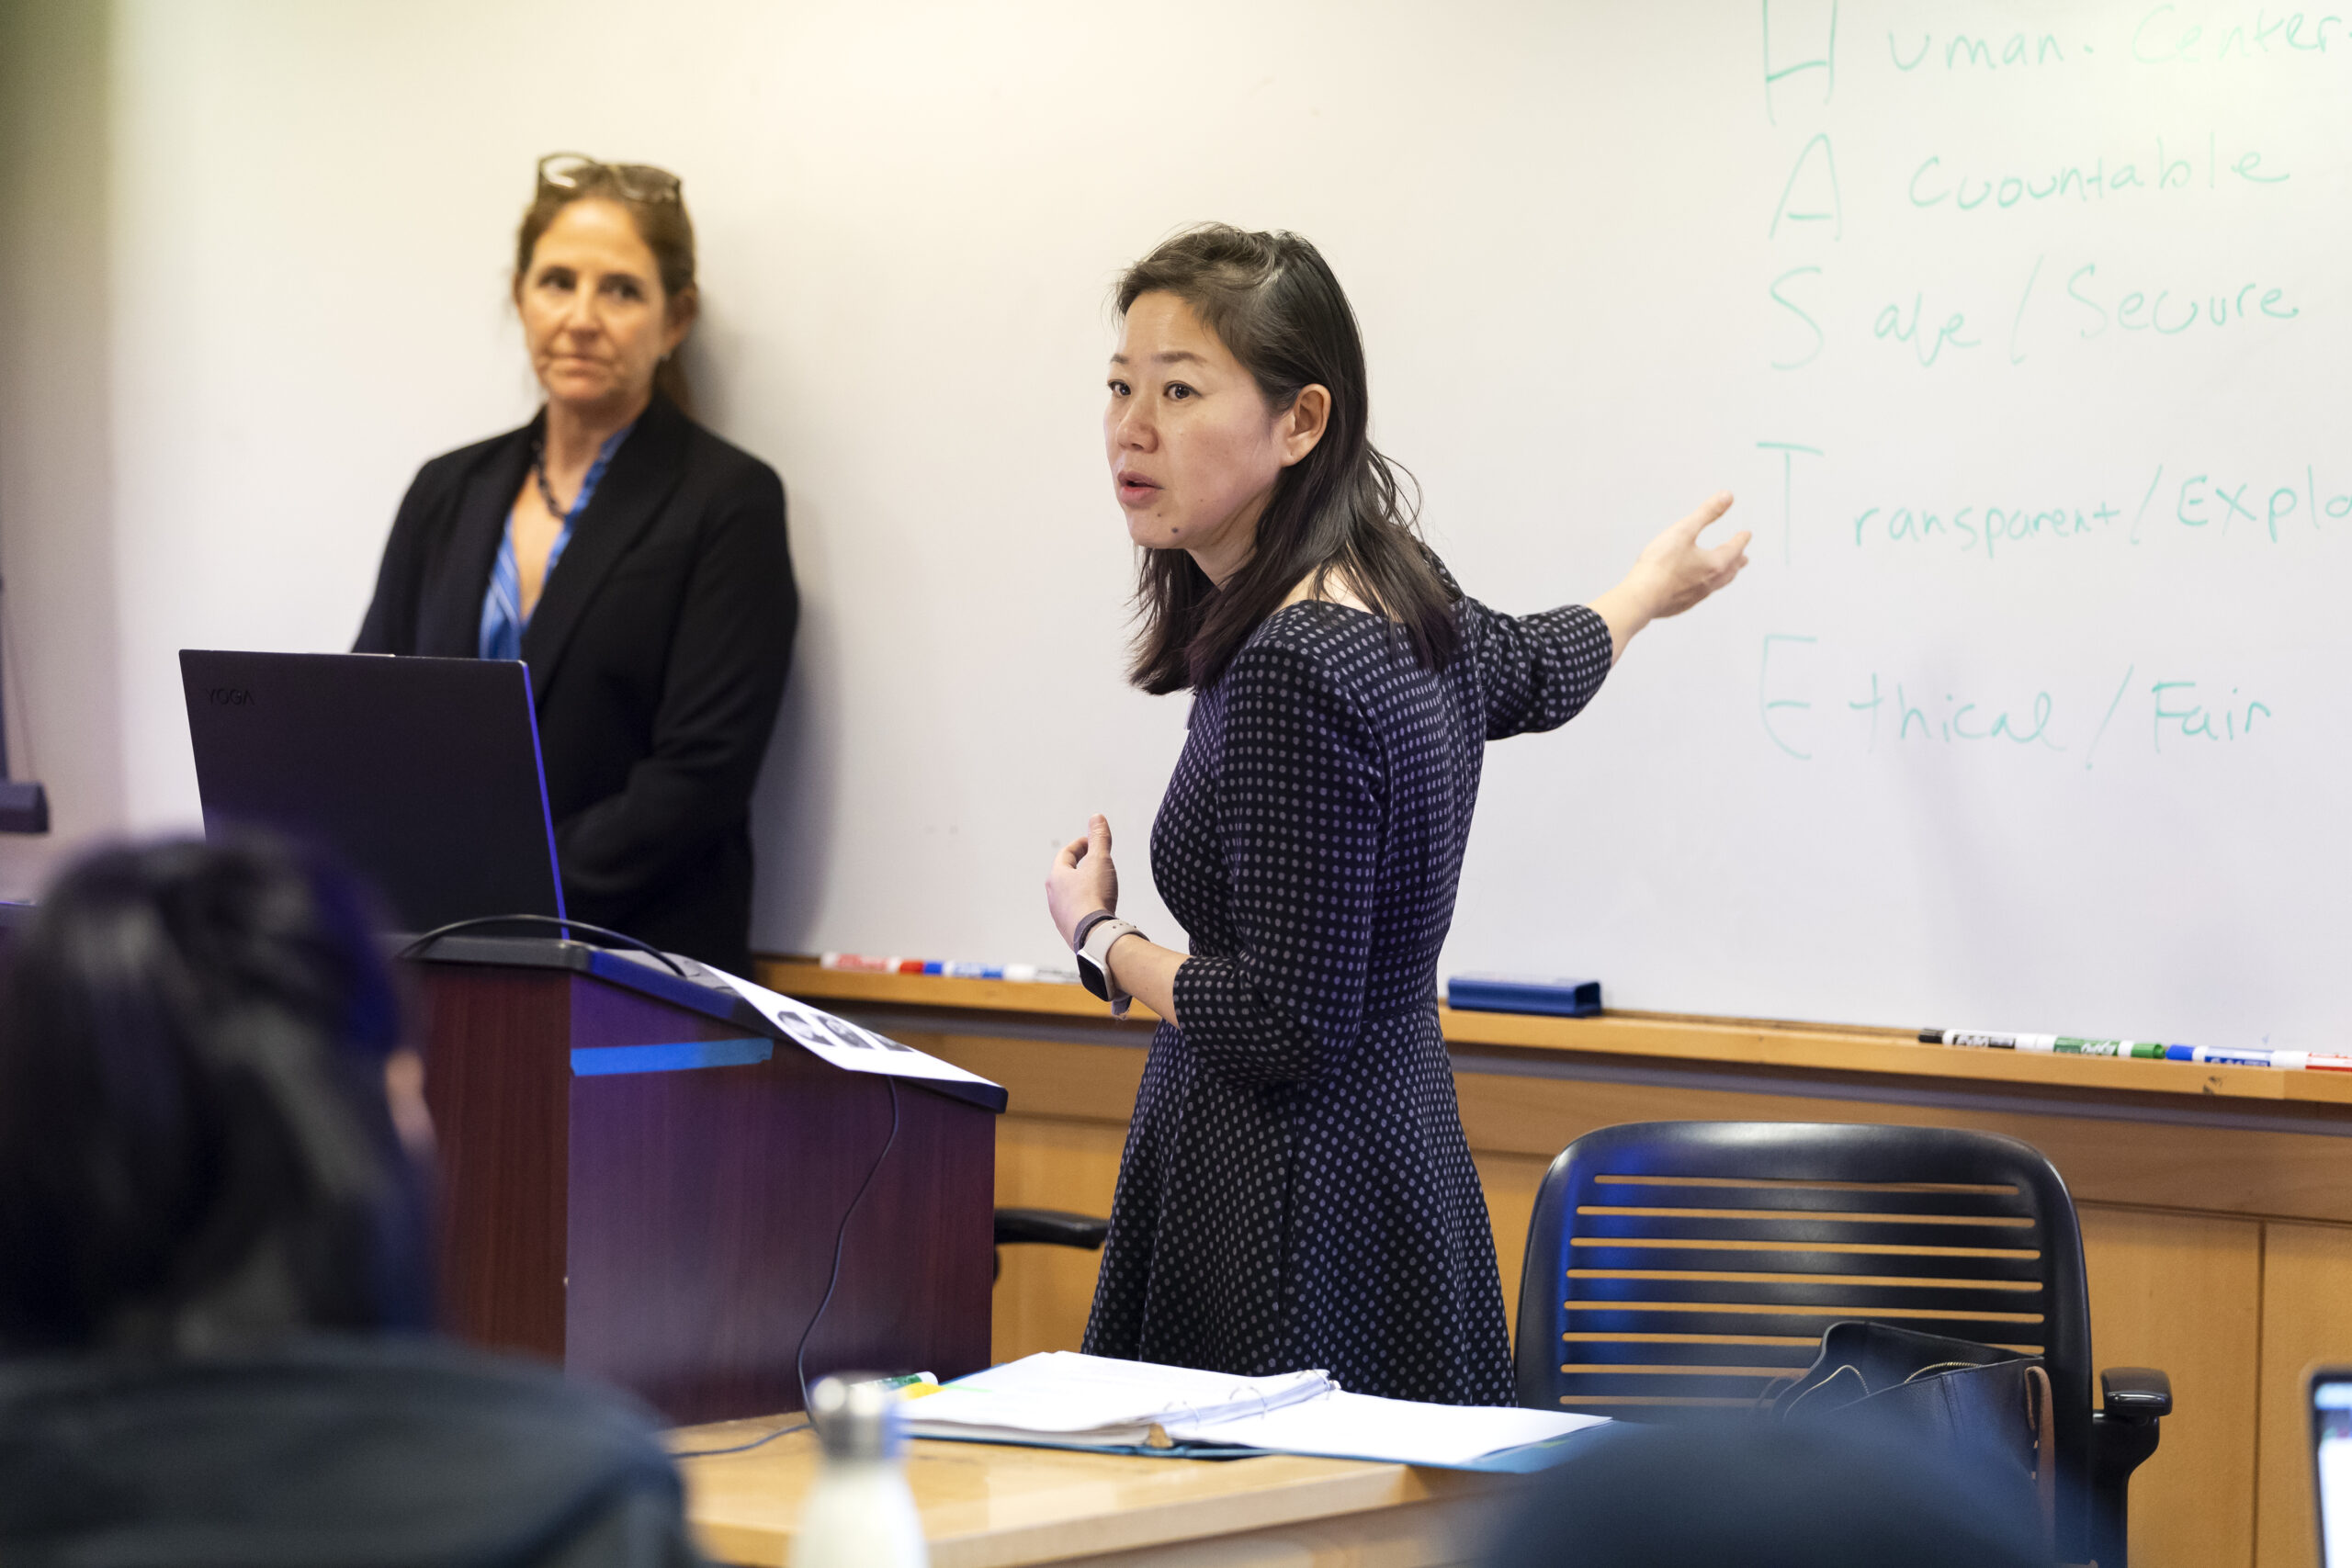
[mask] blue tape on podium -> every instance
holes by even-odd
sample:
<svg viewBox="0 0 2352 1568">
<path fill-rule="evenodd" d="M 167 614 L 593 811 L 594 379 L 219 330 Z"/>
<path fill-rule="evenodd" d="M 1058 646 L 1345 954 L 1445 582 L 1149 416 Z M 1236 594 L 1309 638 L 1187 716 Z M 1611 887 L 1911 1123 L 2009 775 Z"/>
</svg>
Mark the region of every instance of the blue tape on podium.
<svg viewBox="0 0 2352 1568">
<path fill-rule="evenodd" d="M 739 1038 L 712 1041 L 573 1049 L 571 1053 L 571 1066 L 576 1076 L 599 1076 L 672 1071 L 760 1064 L 771 1059 L 775 1042 L 765 1038 Z"/>
</svg>

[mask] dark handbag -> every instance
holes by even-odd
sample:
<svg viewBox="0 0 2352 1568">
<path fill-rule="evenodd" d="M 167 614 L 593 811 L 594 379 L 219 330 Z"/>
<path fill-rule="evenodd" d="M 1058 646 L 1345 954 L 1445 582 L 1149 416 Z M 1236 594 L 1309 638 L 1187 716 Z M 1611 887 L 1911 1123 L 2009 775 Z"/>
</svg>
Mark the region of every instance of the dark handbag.
<svg viewBox="0 0 2352 1568">
<path fill-rule="evenodd" d="M 1849 1432 L 1861 1440 L 1908 1449 L 1966 1475 L 2026 1483 L 2046 1539 L 2054 1526 L 2056 1455 L 2052 1387 L 2041 1357 L 1866 1322 L 1840 1322 L 1826 1330 L 1816 1359 L 1802 1378 L 1772 1398 L 1771 1415 L 1782 1421 Z"/>
</svg>

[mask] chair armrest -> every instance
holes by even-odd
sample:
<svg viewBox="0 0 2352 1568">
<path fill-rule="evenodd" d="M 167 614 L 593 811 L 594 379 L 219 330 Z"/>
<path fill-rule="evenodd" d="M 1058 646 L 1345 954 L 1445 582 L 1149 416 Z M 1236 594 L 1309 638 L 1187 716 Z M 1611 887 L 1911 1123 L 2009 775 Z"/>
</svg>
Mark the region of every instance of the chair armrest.
<svg viewBox="0 0 2352 1568">
<path fill-rule="evenodd" d="M 2167 1375 L 2160 1370 L 2125 1367 L 2104 1370 L 2100 1374 L 2103 1415 L 2109 1419 L 2133 1423 L 2151 1422 L 2173 1412 L 2173 1394 Z"/>
<path fill-rule="evenodd" d="M 2100 1564 L 2126 1562 L 2129 1482 L 2133 1472 L 2156 1450 L 2161 1437 L 2160 1418 L 2171 1413 L 2174 1402 L 2168 1377 L 2161 1371 L 2143 1368 L 2114 1368 L 2101 1371 L 2102 1409 L 2093 1415 L 2088 1480 L 2092 1556 Z"/>
<path fill-rule="evenodd" d="M 1034 1243 L 1064 1246 L 1093 1250 L 1103 1247 L 1110 1222 L 1105 1218 L 1057 1210 L 1024 1208 L 998 1208 L 994 1213 L 994 1240 L 998 1245 Z"/>
</svg>

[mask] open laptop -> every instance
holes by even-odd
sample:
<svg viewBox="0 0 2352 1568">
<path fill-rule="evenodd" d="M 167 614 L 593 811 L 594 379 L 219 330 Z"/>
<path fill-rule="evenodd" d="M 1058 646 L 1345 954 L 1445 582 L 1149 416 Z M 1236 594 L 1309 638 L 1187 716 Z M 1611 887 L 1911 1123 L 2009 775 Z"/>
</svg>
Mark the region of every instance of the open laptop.
<svg viewBox="0 0 2352 1568">
<path fill-rule="evenodd" d="M 2318 1519 L 2324 1568 L 2352 1568 L 2352 1365 L 2316 1368 L 2308 1378 L 2308 1394 L 2313 1442 Z"/>
<path fill-rule="evenodd" d="M 462 919 L 507 914 L 565 914 L 526 667 L 521 662 L 359 655 L 183 650 L 179 658 L 207 836 L 256 824 L 323 847 L 373 883 L 402 930 L 420 933 Z"/>
</svg>

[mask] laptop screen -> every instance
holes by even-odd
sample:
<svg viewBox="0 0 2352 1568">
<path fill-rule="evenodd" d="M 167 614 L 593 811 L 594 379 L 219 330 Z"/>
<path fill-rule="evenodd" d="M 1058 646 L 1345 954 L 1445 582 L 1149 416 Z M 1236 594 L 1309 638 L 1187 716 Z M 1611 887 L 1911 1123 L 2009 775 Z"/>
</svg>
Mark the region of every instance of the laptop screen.
<svg viewBox="0 0 2352 1568">
<path fill-rule="evenodd" d="M 375 885 L 401 929 L 413 932 L 471 918 L 511 914 L 563 915 L 527 670 L 519 661 L 184 650 L 180 656 L 194 756 L 207 832 L 215 836 L 247 823 L 268 828 L 327 849 Z"/>
<path fill-rule="evenodd" d="M 2311 1397 L 2314 1434 L 2319 1522 L 2324 1568 L 2352 1568 L 2352 1367 L 2328 1369 L 2313 1374 Z"/>
</svg>

